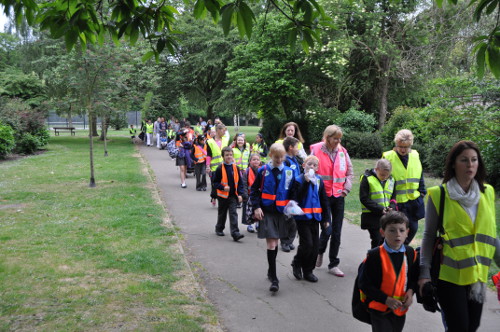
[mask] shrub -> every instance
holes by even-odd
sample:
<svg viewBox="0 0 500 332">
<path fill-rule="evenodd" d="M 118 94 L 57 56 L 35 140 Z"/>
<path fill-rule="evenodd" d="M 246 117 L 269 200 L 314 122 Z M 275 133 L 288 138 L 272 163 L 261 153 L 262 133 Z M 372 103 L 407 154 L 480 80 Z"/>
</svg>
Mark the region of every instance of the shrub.
<svg viewBox="0 0 500 332">
<path fill-rule="evenodd" d="M 37 151 L 41 144 L 38 138 L 35 136 L 29 133 L 25 133 L 20 136 L 20 138 L 16 141 L 16 145 L 15 150 L 18 153 L 28 154 L 32 154 L 36 151 Z"/>
<path fill-rule="evenodd" d="M 416 114 L 415 109 L 407 107 L 397 107 L 392 113 L 388 121 L 380 133 L 384 148 L 385 151 L 393 148 L 394 144 L 394 139 L 395 135 L 399 130 L 404 129 L 409 129 L 413 131 L 411 127 L 412 122 L 416 119 Z"/>
<path fill-rule="evenodd" d="M 9 153 L 11 152 L 15 145 L 14 136 L 14 132 L 12 128 L 8 125 L 5 125 L 0 122 L 0 157 L 3 158 Z"/>
<path fill-rule="evenodd" d="M 308 138 L 307 142 L 311 144 L 321 141 L 323 136 L 323 131 L 328 125 L 335 124 L 341 115 L 339 110 L 333 109 L 328 109 L 320 107 L 315 107 L 307 111 L 307 126 Z"/>
<path fill-rule="evenodd" d="M 439 177 L 443 177 L 444 173 L 446 157 L 451 148 L 459 139 L 458 137 L 454 136 L 439 135 L 425 146 L 423 153 L 420 158 L 424 165 L 424 169 L 428 170 L 432 176 Z"/>
<path fill-rule="evenodd" d="M 351 158 L 380 158 L 382 154 L 382 141 L 378 132 L 372 133 L 367 132 L 363 132 L 351 131 L 343 135 L 342 145 L 345 146 Z"/>
<path fill-rule="evenodd" d="M 127 128 L 128 126 L 127 118 L 125 113 L 123 113 L 119 112 L 112 117 L 110 121 L 110 125 L 116 130 L 119 130 L 123 128 Z"/>
<path fill-rule="evenodd" d="M 351 108 L 348 110 L 339 117 L 337 125 L 338 125 L 342 128 L 344 133 L 347 133 L 355 131 L 358 132 L 366 132 L 371 133 L 375 131 L 377 123 L 377 121 L 374 115 L 366 113 L 360 110 L 353 108 Z"/>
</svg>

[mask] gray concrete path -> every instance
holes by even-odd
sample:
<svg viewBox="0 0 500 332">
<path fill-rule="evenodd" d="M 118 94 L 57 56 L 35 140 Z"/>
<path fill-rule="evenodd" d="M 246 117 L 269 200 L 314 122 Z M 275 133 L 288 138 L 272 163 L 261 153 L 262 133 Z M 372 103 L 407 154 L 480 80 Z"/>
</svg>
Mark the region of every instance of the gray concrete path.
<svg viewBox="0 0 500 332">
<path fill-rule="evenodd" d="M 295 280 L 290 265 L 295 252 L 285 253 L 280 250 L 277 257 L 277 273 L 280 280 L 280 290 L 275 296 L 268 291 L 270 284 L 266 278 L 267 264 L 265 240 L 259 240 L 255 234 L 248 233 L 244 227 L 239 227 L 245 238 L 235 243 L 229 235 L 229 225 L 227 224 L 224 237 L 217 237 L 214 232 L 217 210 L 210 205 L 209 192 L 196 192 L 194 175 L 188 176 L 186 189 L 181 188 L 178 168 L 165 151 L 160 151 L 152 147 L 141 146 L 140 151 L 153 170 L 160 193 L 175 224 L 185 239 L 185 249 L 189 260 L 194 269 L 200 273 L 209 297 L 219 311 L 222 325 L 230 332 L 249 331 L 284 331 L 288 332 L 303 331 L 371 331 L 371 327 L 354 319 L 351 314 L 351 296 L 358 265 L 362 260 L 369 246 L 369 234 L 358 227 L 344 222 L 340 255 L 341 262 L 340 266 L 346 275 L 343 279 L 328 274 L 326 266 L 316 269 L 315 273 L 319 279 L 318 284 Z M 426 312 L 415 300 L 407 316 L 405 331 L 443 331 L 439 315 Z M 489 291 L 488 302 L 484 309 L 480 331 L 500 331 L 500 306 L 493 293 Z M 298 238 L 294 243 L 298 245 Z M 353 197 L 346 199 L 358 199 Z"/>
</svg>

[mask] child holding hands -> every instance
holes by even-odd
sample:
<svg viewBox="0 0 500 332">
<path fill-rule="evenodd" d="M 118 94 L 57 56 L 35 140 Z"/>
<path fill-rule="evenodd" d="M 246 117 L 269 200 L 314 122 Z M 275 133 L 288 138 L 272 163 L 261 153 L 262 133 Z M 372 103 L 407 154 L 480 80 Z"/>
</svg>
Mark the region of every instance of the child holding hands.
<svg viewBox="0 0 500 332">
<path fill-rule="evenodd" d="M 323 181 L 315 173 L 319 167 L 319 159 L 312 155 L 306 158 L 303 164 L 304 173 L 297 177 L 294 185 L 292 198 L 296 201 L 305 214 L 294 216 L 296 223 L 299 236 L 299 244 L 297 252 L 292 262 L 293 272 L 295 278 L 299 280 L 303 278 L 308 281 L 317 283 L 318 279 L 313 273 L 319 248 L 319 224 L 323 223 L 324 228 L 328 227 L 331 221 L 329 209 L 328 198 L 324 189 Z"/>
</svg>

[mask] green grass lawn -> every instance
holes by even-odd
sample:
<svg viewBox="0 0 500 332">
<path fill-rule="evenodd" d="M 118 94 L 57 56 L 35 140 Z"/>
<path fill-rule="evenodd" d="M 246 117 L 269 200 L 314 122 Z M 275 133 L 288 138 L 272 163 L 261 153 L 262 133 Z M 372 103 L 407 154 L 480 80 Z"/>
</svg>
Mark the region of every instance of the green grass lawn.
<svg viewBox="0 0 500 332">
<path fill-rule="evenodd" d="M 147 170 L 136 150 L 127 137 L 112 137 L 108 143 L 109 157 L 103 157 L 102 143 L 95 139 L 95 171 L 97 188 L 89 188 L 89 164 L 88 139 L 80 136 L 68 136 L 52 137 L 46 153 L 0 164 L 0 330 L 49 331 L 81 331 L 126 330 L 149 331 L 204 331 L 216 327 L 219 321 L 213 308 L 200 293 L 179 249 L 179 241 L 163 207 L 154 196 L 155 191 Z"/>
</svg>

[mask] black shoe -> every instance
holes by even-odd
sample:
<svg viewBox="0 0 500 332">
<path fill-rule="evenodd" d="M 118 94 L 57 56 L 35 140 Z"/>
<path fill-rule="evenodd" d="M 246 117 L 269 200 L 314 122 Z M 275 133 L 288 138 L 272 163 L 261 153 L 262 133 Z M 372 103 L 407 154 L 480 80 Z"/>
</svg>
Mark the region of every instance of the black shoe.
<svg viewBox="0 0 500 332">
<path fill-rule="evenodd" d="M 300 266 L 296 263 L 293 263 L 292 261 L 291 267 L 292 265 L 293 273 L 294 276 L 297 280 L 301 280 L 303 276 L 302 274 L 302 270 Z"/>
<path fill-rule="evenodd" d="M 204 191 L 206 191 L 208 189 L 205 187 L 201 189 Z"/>
<path fill-rule="evenodd" d="M 279 289 L 279 283 L 276 279 L 275 281 L 273 281 L 269 289 L 272 292 L 277 292 Z"/>
<path fill-rule="evenodd" d="M 290 252 L 290 248 L 288 244 L 283 244 L 281 245 L 282 251 L 286 252 Z"/>
<path fill-rule="evenodd" d="M 215 231 L 216 235 L 220 236 L 224 236 L 225 235 L 224 232 L 220 231 Z"/>
<path fill-rule="evenodd" d="M 196 188 L 196 191 L 202 191 L 202 189 L 198 188 Z"/>
<path fill-rule="evenodd" d="M 318 278 L 311 272 L 309 273 L 304 275 L 304 279 L 310 282 L 317 282 L 318 280 Z"/>
<path fill-rule="evenodd" d="M 296 247 L 292 244 L 294 243 L 290 244 L 289 245 L 290 250 L 294 250 L 295 248 Z"/>
<path fill-rule="evenodd" d="M 235 233 L 233 236 L 233 240 L 236 241 L 237 241 L 245 237 L 244 235 L 239 233 Z"/>
</svg>

